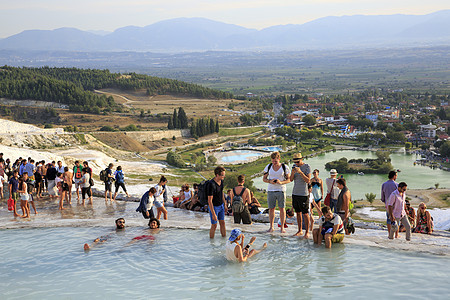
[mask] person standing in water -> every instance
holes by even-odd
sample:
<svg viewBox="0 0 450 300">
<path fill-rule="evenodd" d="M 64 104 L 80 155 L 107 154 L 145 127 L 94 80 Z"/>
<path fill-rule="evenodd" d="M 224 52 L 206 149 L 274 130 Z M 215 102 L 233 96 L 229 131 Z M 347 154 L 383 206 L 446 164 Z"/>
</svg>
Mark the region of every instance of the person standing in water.
<svg viewBox="0 0 450 300">
<path fill-rule="evenodd" d="M 293 157 L 294 165 L 292 169 L 290 177 L 290 181 L 294 181 L 294 185 L 292 193 L 292 204 L 296 213 L 297 220 L 298 226 L 298 232 L 293 236 L 299 236 L 303 234 L 302 229 L 302 220 L 303 222 L 302 213 L 305 220 L 305 227 L 306 231 L 304 237 L 304 238 L 308 238 L 309 236 L 310 218 L 309 213 L 310 208 L 308 184 L 310 183 L 311 169 L 309 165 L 304 163 L 302 157 L 301 153 L 296 153 Z"/>
<path fill-rule="evenodd" d="M 217 222 L 219 222 L 221 234 L 224 238 L 226 234 L 225 219 L 224 221 L 225 213 L 225 208 L 226 202 L 225 197 L 223 192 L 224 186 L 225 168 L 221 166 L 217 166 L 214 171 L 215 176 L 213 179 L 209 180 L 206 186 L 206 193 L 207 197 L 211 223 L 210 232 L 210 238 L 214 238 L 217 226 Z"/>
<path fill-rule="evenodd" d="M 279 152 L 273 152 L 271 155 L 272 162 L 266 166 L 264 170 L 263 181 L 268 184 L 267 203 L 268 201 L 270 227 L 268 232 L 274 232 L 275 209 L 278 201 L 278 206 L 280 213 L 281 233 L 285 233 L 284 225 L 286 218 L 285 204 L 286 200 L 286 184 L 290 182 L 288 171 L 286 166 L 280 162 L 281 158 Z"/>
<path fill-rule="evenodd" d="M 391 229 L 389 233 L 389 239 L 394 239 L 394 233 L 398 231 L 399 223 L 402 223 L 406 231 L 406 240 L 410 242 L 411 236 L 411 228 L 405 209 L 405 204 L 407 185 L 405 182 L 400 182 L 397 189 L 390 195 L 388 204 L 389 210 L 389 217 L 391 221 Z"/>
<path fill-rule="evenodd" d="M 256 239 L 255 237 L 252 237 L 249 244 L 244 247 L 244 239 L 245 237 L 241 230 L 236 228 L 231 231 L 230 237 L 227 242 L 225 247 L 226 251 L 226 256 L 227 260 L 237 262 L 245 262 L 249 258 L 262 251 L 267 247 L 267 243 L 264 243 L 262 248 L 258 250 L 254 249 L 250 250 L 251 245 L 253 244 Z"/>
<path fill-rule="evenodd" d="M 163 176 L 162 175 L 158 184 L 154 186 L 155 191 L 154 196 L 154 201 L 153 205 L 156 207 L 157 211 L 157 217 L 155 217 L 159 220 L 162 214 L 164 215 L 164 219 L 167 220 L 168 218 L 168 214 L 167 210 L 164 206 L 164 200 L 163 195 L 165 191 L 164 186 L 167 184 L 168 180 Z"/>
<path fill-rule="evenodd" d="M 114 194 L 113 199 L 115 202 L 120 186 L 126 194 L 127 198 L 129 198 L 129 195 L 125 186 L 124 178 L 124 174 L 121 166 L 118 166 L 115 173 L 114 172 L 115 182 L 115 192 Z"/>
</svg>

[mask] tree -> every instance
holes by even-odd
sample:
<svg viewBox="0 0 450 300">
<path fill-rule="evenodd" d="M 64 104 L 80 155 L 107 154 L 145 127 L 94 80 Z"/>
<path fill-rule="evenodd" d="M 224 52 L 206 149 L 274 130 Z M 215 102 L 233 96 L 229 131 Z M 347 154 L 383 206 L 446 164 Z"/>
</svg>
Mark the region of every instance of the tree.
<svg viewBox="0 0 450 300">
<path fill-rule="evenodd" d="M 304 125 L 311 126 L 316 124 L 316 118 L 312 115 L 307 115 L 301 120 L 306 124 Z"/>
<path fill-rule="evenodd" d="M 410 142 L 405 142 L 405 150 L 407 150 L 407 151 L 411 149 L 412 147 L 412 143 Z"/>
<path fill-rule="evenodd" d="M 372 204 L 376 197 L 376 194 L 372 193 L 366 193 L 365 196 L 368 202 L 372 205 Z"/>
<path fill-rule="evenodd" d="M 188 128 L 188 119 L 186 114 L 183 108 L 181 107 L 179 107 L 178 116 L 178 124 L 179 128 L 183 129 Z"/>
<path fill-rule="evenodd" d="M 180 128 L 179 125 L 178 121 L 179 121 L 176 109 L 174 109 L 173 116 L 172 115 L 173 128 Z"/>
<path fill-rule="evenodd" d="M 169 116 L 168 125 L 168 129 L 170 130 L 174 129 L 172 118 L 172 117 Z"/>
<path fill-rule="evenodd" d="M 440 154 L 444 157 L 450 157 L 450 141 L 446 141 L 444 142 L 443 142 L 439 149 Z"/>
</svg>

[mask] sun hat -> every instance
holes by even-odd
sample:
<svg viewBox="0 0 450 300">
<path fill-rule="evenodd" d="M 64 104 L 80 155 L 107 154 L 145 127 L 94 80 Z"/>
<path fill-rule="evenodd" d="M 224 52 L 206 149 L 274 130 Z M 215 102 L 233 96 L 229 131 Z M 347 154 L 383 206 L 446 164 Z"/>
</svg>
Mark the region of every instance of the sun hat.
<svg viewBox="0 0 450 300">
<path fill-rule="evenodd" d="M 229 241 L 233 241 L 237 239 L 242 233 L 242 231 L 240 229 L 236 228 L 232 230 L 229 238 Z"/>
<path fill-rule="evenodd" d="M 338 172 L 337 173 L 336 169 L 331 169 L 330 171 L 330 175 L 336 175 Z"/>
<path fill-rule="evenodd" d="M 293 161 L 298 160 L 302 159 L 302 157 L 301 153 L 297 153 L 293 155 L 293 160 L 295 160 Z"/>
</svg>

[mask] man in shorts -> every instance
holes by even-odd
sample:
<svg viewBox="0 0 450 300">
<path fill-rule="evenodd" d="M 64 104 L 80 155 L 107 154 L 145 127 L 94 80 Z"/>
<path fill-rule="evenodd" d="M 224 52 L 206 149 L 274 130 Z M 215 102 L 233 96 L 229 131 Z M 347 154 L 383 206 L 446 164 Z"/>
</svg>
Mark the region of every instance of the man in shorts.
<svg viewBox="0 0 450 300">
<path fill-rule="evenodd" d="M 268 183 L 268 194 L 267 199 L 269 211 L 269 217 L 270 227 L 268 231 L 273 233 L 274 229 L 275 209 L 278 201 L 278 207 L 280 211 L 281 234 L 286 232 L 284 228 L 286 217 L 285 205 L 286 195 L 286 184 L 290 182 L 288 171 L 286 166 L 280 162 L 281 158 L 279 152 L 273 152 L 271 155 L 272 162 L 266 166 L 264 170 L 263 181 Z"/>
<path fill-rule="evenodd" d="M 302 213 L 305 219 L 305 233 L 304 238 L 309 238 L 309 227 L 310 223 L 309 208 L 310 208 L 309 201 L 309 193 L 308 184 L 310 183 L 311 173 L 311 169 L 309 165 L 303 162 L 301 153 L 296 153 L 293 157 L 294 165 L 291 172 L 290 176 L 290 180 L 294 182 L 294 185 L 292 193 L 292 201 L 293 207 L 296 213 L 298 226 L 298 232 L 293 236 L 299 236 L 303 234 L 302 229 Z"/>
<path fill-rule="evenodd" d="M 344 228 L 342 220 L 338 214 L 332 212 L 330 206 L 323 206 L 322 209 L 323 216 L 319 218 L 319 228 L 313 229 L 313 235 L 314 243 L 320 245 L 323 239 L 325 243 L 326 248 L 331 248 L 332 243 L 339 243 L 343 241 L 344 237 Z"/>
<path fill-rule="evenodd" d="M 225 199 L 223 191 L 224 186 L 225 170 L 222 166 L 217 166 L 214 171 L 215 177 L 208 181 L 206 188 L 206 194 L 208 199 L 208 203 L 211 223 L 210 234 L 210 239 L 214 238 L 217 226 L 217 222 L 219 222 L 221 236 L 225 237 L 226 233 L 225 220 L 224 222 L 226 200 Z"/>
<path fill-rule="evenodd" d="M 73 168 L 73 174 L 76 192 L 77 197 L 77 201 L 79 201 L 80 196 L 79 191 L 80 191 L 80 187 L 82 180 L 82 175 L 83 177 L 82 170 L 82 165 L 81 167 L 79 160 L 75 161 L 75 165 Z"/>
<path fill-rule="evenodd" d="M 112 185 L 114 178 L 112 170 L 113 166 L 113 165 L 111 162 L 108 166 L 108 167 L 106 170 L 105 188 L 105 192 L 104 194 L 105 198 L 105 202 L 107 202 L 107 194 L 109 191 L 110 201 L 111 203 L 113 200 Z"/>
<path fill-rule="evenodd" d="M 16 204 L 19 199 L 19 192 L 18 194 L 19 186 L 19 177 L 18 170 L 14 170 L 13 172 L 13 176 L 10 178 L 8 187 L 10 198 L 12 198 L 14 202 L 13 210 L 14 216 L 15 217 L 20 216 L 17 214 L 16 205 Z"/>
</svg>

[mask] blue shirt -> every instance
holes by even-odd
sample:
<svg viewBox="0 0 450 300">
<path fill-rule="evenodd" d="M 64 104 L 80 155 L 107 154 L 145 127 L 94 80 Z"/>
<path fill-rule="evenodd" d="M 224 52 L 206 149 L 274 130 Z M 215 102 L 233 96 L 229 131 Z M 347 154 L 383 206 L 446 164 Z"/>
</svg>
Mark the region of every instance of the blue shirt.
<svg viewBox="0 0 450 300">
<path fill-rule="evenodd" d="M 24 170 L 23 172 L 27 172 L 29 177 L 34 176 L 34 173 L 35 169 L 36 169 L 34 164 L 29 163 L 25 165 Z"/>
<path fill-rule="evenodd" d="M 13 185 L 12 186 L 11 188 L 11 192 L 16 192 L 18 191 L 19 181 L 19 180 L 14 177 L 11 177 L 10 181 L 9 179 L 9 184 Z"/>
</svg>

